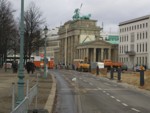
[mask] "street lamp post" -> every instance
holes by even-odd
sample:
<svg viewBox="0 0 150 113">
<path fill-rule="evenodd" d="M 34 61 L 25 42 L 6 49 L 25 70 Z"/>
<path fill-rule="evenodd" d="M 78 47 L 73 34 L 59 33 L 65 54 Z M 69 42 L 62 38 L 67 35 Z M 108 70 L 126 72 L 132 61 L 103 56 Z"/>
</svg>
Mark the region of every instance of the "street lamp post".
<svg viewBox="0 0 150 113">
<path fill-rule="evenodd" d="M 17 103 L 15 104 L 19 104 L 24 98 L 24 79 L 23 81 L 24 77 L 24 70 L 22 69 L 24 69 L 23 65 L 23 61 L 24 47 L 24 0 L 21 0 L 21 15 L 20 30 L 20 58 L 19 67 L 18 82 L 18 94 Z"/>
<path fill-rule="evenodd" d="M 48 29 L 47 26 L 45 26 L 44 31 L 45 37 L 44 50 L 44 78 L 48 77 L 47 76 L 47 70 L 46 67 L 47 69 L 46 62 L 47 64 L 46 51 L 46 42 Z"/>
</svg>

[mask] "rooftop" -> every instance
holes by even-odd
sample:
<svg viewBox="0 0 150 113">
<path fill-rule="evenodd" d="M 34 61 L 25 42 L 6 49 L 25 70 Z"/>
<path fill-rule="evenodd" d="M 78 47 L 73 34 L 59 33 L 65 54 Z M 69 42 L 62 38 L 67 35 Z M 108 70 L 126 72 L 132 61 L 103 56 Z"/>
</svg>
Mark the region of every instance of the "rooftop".
<svg viewBox="0 0 150 113">
<path fill-rule="evenodd" d="M 120 26 L 132 23 L 137 22 L 143 20 L 149 19 L 150 17 L 150 15 L 146 15 L 146 16 L 139 17 L 134 19 L 132 19 L 122 22 L 119 23 L 119 27 Z"/>
</svg>

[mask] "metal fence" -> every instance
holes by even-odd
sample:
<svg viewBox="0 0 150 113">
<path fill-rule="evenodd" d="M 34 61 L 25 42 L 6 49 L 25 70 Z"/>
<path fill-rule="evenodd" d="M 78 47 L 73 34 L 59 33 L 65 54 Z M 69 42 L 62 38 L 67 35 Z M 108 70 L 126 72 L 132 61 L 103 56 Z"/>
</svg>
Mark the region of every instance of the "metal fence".
<svg viewBox="0 0 150 113">
<path fill-rule="evenodd" d="M 37 101 L 38 87 L 38 80 L 37 78 L 37 83 L 29 90 L 28 91 L 29 87 L 29 83 L 27 80 L 27 94 L 23 101 L 18 105 L 14 108 L 15 103 L 14 99 L 15 101 L 15 98 L 13 95 L 14 98 L 12 98 L 12 102 L 13 102 L 12 106 L 12 110 L 11 113 L 28 113 L 28 108 L 29 106 L 32 102 L 35 96 L 36 98 L 36 102 L 35 103 L 36 105 L 35 106 L 37 107 Z M 13 92 L 14 94 L 14 91 Z"/>
<path fill-rule="evenodd" d="M 35 84 L 30 90 L 28 95 L 29 99 L 29 106 L 31 104 L 34 98 L 38 93 L 38 84 Z"/>
<path fill-rule="evenodd" d="M 10 112 L 13 113 L 27 113 L 28 111 L 28 100 L 29 100 L 26 96 L 23 101 L 14 109 Z"/>
</svg>

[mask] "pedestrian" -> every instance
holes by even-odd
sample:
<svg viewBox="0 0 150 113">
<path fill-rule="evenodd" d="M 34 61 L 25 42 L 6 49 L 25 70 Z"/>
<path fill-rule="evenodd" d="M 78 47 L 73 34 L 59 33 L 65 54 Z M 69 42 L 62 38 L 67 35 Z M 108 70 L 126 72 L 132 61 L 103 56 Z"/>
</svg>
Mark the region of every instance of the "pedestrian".
<svg viewBox="0 0 150 113">
<path fill-rule="evenodd" d="M 17 61 L 14 61 L 12 64 L 13 73 L 17 73 L 18 69 L 18 65 Z"/>
<path fill-rule="evenodd" d="M 33 74 L 35 70 L 35 66 L 33 62 L 31 62 L 31 68 L 30 66 L 31 70 L 32 74 Z"/>
<path fill-rule="evenodd" d="M 26 69 L 28 74 L 30 74 L 31 68 L 31 62 L 27 62 L 26 65 Z"/>
</svg>

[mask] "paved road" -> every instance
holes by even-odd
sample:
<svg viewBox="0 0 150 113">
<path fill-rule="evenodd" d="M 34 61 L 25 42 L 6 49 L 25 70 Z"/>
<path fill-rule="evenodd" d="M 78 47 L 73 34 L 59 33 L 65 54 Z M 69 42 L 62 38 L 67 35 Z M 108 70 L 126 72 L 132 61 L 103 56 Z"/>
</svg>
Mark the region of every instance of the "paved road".
<svg viewBox="0 0 150 113">
<path fill-rule="evenodd" d="M 109 80 L 105 78 L 96 77 L 91 74 L 87 73 L 82 73 L 74 71 L 67 71 L 62 70 L 60 71 L 56 71 L 54 72 L 56 76 L 58 85 L 58 98 L 59 100 L 57 106 L 58 113 L 150 113 L 150 95 L 128 87 L 126 87 L 121 83 L 117 83 L 111 80 Z M 73 77 L 77 79 L 76 83 L 72 82 Z M 77 108 L 78 112 L 75 112 Z M 64 111 L 67 110 L 67 112 Z"/>
</svg>

